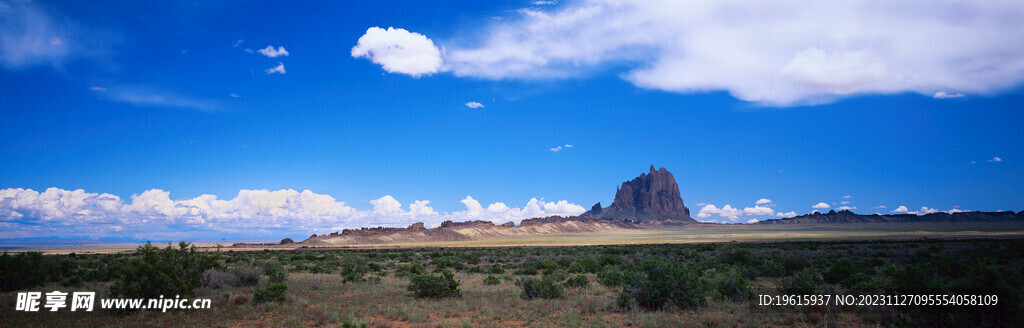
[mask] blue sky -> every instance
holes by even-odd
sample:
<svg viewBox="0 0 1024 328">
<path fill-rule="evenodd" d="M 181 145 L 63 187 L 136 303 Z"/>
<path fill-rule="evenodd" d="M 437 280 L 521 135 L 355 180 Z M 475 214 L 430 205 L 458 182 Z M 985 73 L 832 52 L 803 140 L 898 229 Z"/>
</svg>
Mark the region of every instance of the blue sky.
<svg viewBox="0 0 1024 328">
<path fill-rule="evenodd" d="M 1024 96 L 1024 6 L 1012 3 L 851 2 L 847 7 L 797 2 L 754 10 L 742 2 L 640 2 L 565 1 L 300 3 L 292 4 L 247 1 L 139 3 L 1 1 L 0 16 L 0 238 L 72 235 L 89 238 L 258 238 L 301 237 L 351 227 L 469 219 L 516 221 L 536 215 L 572 215 L 598 202 L 610 205 L 616 186 L 655 165 L 673 171 L 687 205 L 700 220 L 741 223 L 847 206 L 860 213 L 924 212 L 958 210 L 1022 210 L 1024 197 L 1024 130 L 1020 126 Z M 801 15 L 783 10 L 802 7 Z"/>
</svg>

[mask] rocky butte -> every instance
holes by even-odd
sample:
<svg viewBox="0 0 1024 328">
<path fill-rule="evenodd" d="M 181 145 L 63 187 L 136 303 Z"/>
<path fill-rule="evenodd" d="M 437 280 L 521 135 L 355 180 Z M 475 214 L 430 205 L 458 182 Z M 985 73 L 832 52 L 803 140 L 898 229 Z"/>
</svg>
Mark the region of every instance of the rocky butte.
<svg viewBox="0 0 1024 328">
<path fill-rule="evenodd" d="M 381 244 L 432 241 L 456 241 L 500 237 L 508 237 L 558 233 L 597 232 L 640 228 L 651 225 L 696 223 L 682 200 L 677 182 L 672 174 L 664 168 L 656 170 L 652 164 L 650 171 L 622 184 L 617 190 L 612 205 L 603 209 L 599 202 L 582 215 L 566 217 L 555 216 L 524 219 L 516 226 L 513 221 L 498 225 L 488 221 L 444 222 L 435 228 L 426 228 L 424 223 L 416 223 L 404 228 L 398 227 L 379 227 L 351 229 L 319 235 L 313 233 L 308 240 L 293 244 L 305 246 L 317 246 Z M 248 244 L 238 244 L 238 246 L 253 246 Z"/>
<path fill-rule="evenodd" d="M 600 203 L 595 204 L 590 210 L 580 215 L 581 218 L 589 218 L 626 221 L 631 223 L 648 224 L 697 223 L 697 221 L 691 218 L 689 209 L 685 206 L 680 194 L 679 187 L 672 173 L 664 168 L 657 170 L 651 165 L 649 172 L 622 184 L 617 190 L 613 203 L 606 208 L 602 208 Z"/>
</svg>

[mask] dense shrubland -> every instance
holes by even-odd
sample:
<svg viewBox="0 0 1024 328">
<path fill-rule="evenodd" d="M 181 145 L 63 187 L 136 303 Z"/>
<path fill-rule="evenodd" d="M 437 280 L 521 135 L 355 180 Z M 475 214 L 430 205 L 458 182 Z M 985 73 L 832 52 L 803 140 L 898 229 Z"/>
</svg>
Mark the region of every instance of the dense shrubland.
<svg viewBox="0 0 1024 328">
<path fill-rule="evenodd" d="M 0 253 L 0 291 L 47 290 L 86 284 L 108 287 L 110 295 L 154 298 L 163 295 L 192 295 L 201 290 L 225 294 L 230 303 L 292 302 L 287 295 L 296 292 L 292 278 L 296 275 L 318 275 L 315 284 L 303 290 L 324 291 L 326 276 L 343 288 L 378 289 L 382 281 L 402 281 L 404 296 L 424 302 L 467 298 L 462 281 L 471 276 L 479 288 L 502 290 L 513 288 L 520 297 L 519 302 L 542 302 L 567 299 L 594 287 L 613 291 L 606 305 L 580 305 L 581 309 L 630 313 L 703 311 L 715 304 L 749 304 L 752 311 L 803 313 L 808 318 L 835 311 L 851 311 L 882 324 L 944 326 L 981 325 L 1002 326 L 1024 319 L 1024 240 L 921 240 L 895 241 L 743 243 L 558 247 L 362 249 L 330 250 L 304 249 L 248 252 L 200 250 L 186 243 L 162 248 L 147 244 L 130 254 L 46 255 L 36 252 Z M 760 294 L 999 294 L 999 305 L 951 310 L 946 307 L 906 307 L 835 309 L 812 307 L 757 308 L 755 296 Z"/>
</svg>

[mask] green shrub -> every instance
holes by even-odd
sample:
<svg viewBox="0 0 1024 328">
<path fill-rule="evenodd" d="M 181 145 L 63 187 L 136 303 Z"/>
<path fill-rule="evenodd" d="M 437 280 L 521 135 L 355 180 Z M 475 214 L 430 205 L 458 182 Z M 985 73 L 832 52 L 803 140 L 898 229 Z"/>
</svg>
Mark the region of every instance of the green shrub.
<svg viewBox="0 0 1024 328">
<path fill-rule="evenodd" d="M 590 282 L 589 278 L 582 274 L 578 274 L 568 279 L 564 283 L 566 287 L 575 288 L 583 287 L 588 286 Z"/>
<path fill-rule="evenodd" d="M 832 284 L 837 284 L 847 279 L 853 275 L 856 270 L 852 262 L 846 259 L 841 259 L 841 260 L 832 265 L 830 269 L 825 272 L 822 277 L 825 282 Z"/>
<path fill-rule="evenodd" d="M 740 302 L 751 299 L 753 297 L 752 288 L 752 284 L 741 276 L 737 274 L 735 268 L 731 268 L 729 274 L 723 274 L 718 276 L 714 281 L 718 294 L 726 298 L 736 302 Z"/>
<path fill-rule="evenodd" d="M 624 276 L 623 272 L 616 266 L 606 266 L 603 272 L 598 274 L 598 278 L 601 284 L 607 286 L 618 286 L 622 283 Z"/>
<path fill-rule="evenodd" d="M 423 266 L 419 263 L 415 262 L 408 265 L 398 265 L 395 269 L 395 276 L 404 277 L 427 274 L 427 272 Z"/>
<path fill-rule="evenodd" d="M 545 277 L 541 279 L 531 277 L 527 277 L 518 281 L 517 283 L 522 289 L 521 297 L 525 299 L 543 298 L 548 299 L 564 297 L 564 289 L 560 284 L 549 277 Z"/>
<path fill-rule="evenodd" d="M 460 261 L 455 259 L 446 257 L 436 258 L 429 263 L 435 265 L 435 272 L 439 272 L 444 269 L 449 268 L 459 271 L 465 270 L 467 266 Z"/>
<path fill-rule="evenodd" d="M 442 271 L 440 276 L 426 274 L 413 276 L 410 280 L 410 283 L 407 288 L 417 298 L 438 298 L 461 297 L 461 292 L 459 289 L 459 282 L 455 280 L 452 272 L 448 271 Z"/>
<path fill-rule="evenodd" d="M 234 276 L 233 285 L 237 287 L 250 286 L 254 286 L 259 284 L 260 279 L 260 275 L 256 268 L 251 266 L 242 266 L 238 267 L 231 268 L 231 272 Z"/>
<path fill-rule="evenodd" d="M 557 282 L 561 282 L 564 281 L 569 278 L 569 274 L 566 271 L 562 270 L 557 270 L 553 271 L 545 272 L 543 276 L 545 278 L 549 278 Z"/>
<path fill-rule="evenodd" d="M 287 272 L 280 263 L 269 263 L 264 265 L 263 269 L 264 273 L 268 277 L 268 281 L 272 283 L 286 282 L 288 273 Z"/>
<path fill-rule="evenodd" d="M 782 265 L 783 271 L 784 269 L 783 275 L 791 275 L 800 271 L 806 268 L 810 265 L 810 261 L 805 258 L 801 257 L 793 256 L 783 256 L 778 258 L 778 262 Z"/>
<path fill-rule="evenodd" d="M 368 323 L 353 323 L 348 321 L 344 321 L 341 327 L 344 328 L 368 328 Z"/>
<path fill-rule="evenodd" d="M 119 278 L 111 287 L 111 293 L 122 297 L 143 298 L 158 298 L 162 295 L 167 296 L 180 295 L 184 297 L 191 297 L 195 289 L 201 286 L 201 274 L 211 268 L 218 266 L 218 255 L 197 252 L 194 246 L 182 241 L 177 249 L 170 246 L 162 249 L 148 243 L 136 249 L 136 258 L 127 262 L 122 266 Z"/>
<path fill-rule="evenodd" d="M 641 263 L 639 271 L 631 271 L 626 274 L 623 280 L 623 288 L 618 297 L 618 303 L 620 307 L 629 308 L 637 307 L 650 310 L 682 308 L 687 309 L 704 306 L 707 288 L 698 277 L 694 270 L 684 263 L 657 259 L 648 259 Z"/>
<path fill-rule="evenodd" d="M 360 283 L 365 282 L 364 274 L 370 271 L 367 258 L 360 256 L 347 256 L 342 261 L 341 270 L 341 274 L 343 278 L 343 283 L 347 283 L 351 282 L 356 283 Z"/>
<path fill-rule="evenodd" d="M 274 302 L 284 301 L 286 292 L 288 288 L 286 283 L 280 282 L 282 283 L 269 283 L 257 289 L 254 294 L 253 298 L 253 302 L 257 303 Z"/>
<path fill-rule="evenodd" d="M 493 266 L 492 266 L 488 272 L 492 274 L 503 274 L 506 272 L 505 271 L 500 265 L 496 264 Z"/>
<path fill-rule="evenodd" d="M 214 289 L 226 286 L 236 285 L 235 276 L 230 273 L 215 269 L 210 269 L 202 273 L 201 280 L 202 286 L 207 288 Z"/>
<path fill-rule="evenodd" d="M 484 286 L 485 285 L 496 285 L 500 284 L 500 279 L 493 275 L 488 275 L 483 281 Z"/>
<path fill-rule="evenodd" d="M 13 256 L 5 252 L 0 257 L 0 291 L 5 292 L 40 286 L 47 282 L 58 282 L 65 278 L 73 279 L 67 283 L 77 283 L 74 279 L 80 275 L 75 264 L 71 261 L 53 256 L 45 256 L 40 252 L 27 252 L 14 254 Z"/>
<path fill-rule="evenodd" d="M 570 266 L 570 272 L 577 273 L 591 273 L 595 274 L 600 272 L 601 268 L 600 264 L 597 259 L 588 256 L 580 259 L 574 262 Z M 575 266 L 577 271 L 573 271 Z"/>
<path fill-rule="evenodd" d="M 536 266 L 531 265 L 529 266 L 523 266 L 514 270 L 513 273 L 517 275 L 536 275 L 539 271 L 536 267 Z"/>
<path fill-rule="evenodd" d="M 782 293 L 794 295 L 805 295 L 818 294 L 819 291 L 823 282 L 822 278 L 811 268 L 806 268 L 789 276 L 785 277 L 780 280 L 780 288 Z"/>
<path fill-rule="evenodd" d="M 536 262 L 536 267 L 542 271 L 546 274 L 550 274 L 561 268 L 561 265 L 557 262 L 551 259 L 543 259 L 543 260 Z"/>
<path fill-rule="evenodd" d="M 613 266 L 620 266 L 622 262 L 621 256 L 613 254 L 602 254 L 599 260 L 599 265 L 602 267 L 606 267 L 610 265 Z"/>
</svg>

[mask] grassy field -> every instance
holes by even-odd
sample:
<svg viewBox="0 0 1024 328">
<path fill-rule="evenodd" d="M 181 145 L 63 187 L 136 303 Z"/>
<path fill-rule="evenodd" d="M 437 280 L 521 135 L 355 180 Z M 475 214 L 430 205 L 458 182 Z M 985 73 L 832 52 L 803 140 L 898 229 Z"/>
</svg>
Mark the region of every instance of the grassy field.
<svg viewBox="0 0 1024 328">
<path fill-rule="evenodd" d="M 662 226 L 643 229 L 629 229 L 601 232 L 560 233 L 526 236 L 459 241 L 417 242 L 388 244 L 351 245 L 346 248 L 475 247 L 541 246 L 576 246 L 687 243 L 729 242 L 733 241 L 748 242 L 825 240 L 912 239 L 917 238 L 1011 238 L 1024 237 L 1024 225 L 1013 223 L 913 223 L 909 224 L 833 224 L 811 225 L 739 225 L 701 224 L 678 226 Z M 253 247 L 239 250 L 286 249 L 293 247 L 275 248 Z M 207 243 L 206 247 L 216 247 Z"/>
<path fill-rule="evenodd" d="M 613 327 L 920 326 L 1007 325 L 1023 318 L 1024 238 L 974 239 L 962 234 L 953 239 L 854 240 L 818 240 L 827 232 L 810 233 L 806 241 L 620 245 L 616 246 L 490 247 L 353 249 L 296 249 L 272 251 L 197 252 L 217 256 L 191 297 L 213 299 L 212 309 L 158 311 L 32 312 L 13 311 L 17 291 L 96 291 L 99 298 L 114 297 L 113 286 L 125 283 L 127 269 L 144 259 L 132 254 L 49 255 L 26 263 L 40 263 L 47 277 L 38 285 L 14 287 L 0 294 L 0 327 L 69 326 L 113 326 L 152 327 L 175 326 L 258 327 Z M 789 293 L 810 294 L 902 294 L 919 293 L 997 293 L 1002 301 L 998 307 L 922 307 L 758 306 L 755 295 Z M 453 271 L 461 297 L 446 298 L 418 298 L 408 289 L 416 276 L 437 276 Z M 525 280 L 548 281 L 563 292 L 549 298 L 525 298 Z M 254 298 L 276 278 L 288 287 L 279 300 L 258 303 Z M 586 277 L 584 286 L 574 288 L 569 279 L 579 274 Z M 805 232 L 778 228 L 769 233 L 796 236 Z M 704 231 L 704 238 L 720 238 L 730 232 Z M 257 281 L 241 283 L 248 271 Z M 498 280 L 498 284 L 484 284 L 487 278 Z M 7 280 L 12 266 L 5 266 Z M 665 279 L 677 283 L 662 286 Z"/>
<path fill-rule="evenodd" d="M 364 248 L 368 249 L 434 247 L 497 247 L 520 246 L 574 246 L 726 242 L 734 241 L 747 242 L 829 240 L 909 239 L 920 238 L 1015 238 L 1024 237 L 1024 224 L 1008 223 L 914 223 L 910 224 L 833 224 L 811 225 L 737 225 L 703 224 L 680 226 L 663 226 L 644 229 L 627 229 L 603 232 L 590 232 L 547 234 L 509 238 L 496 238 L 462 241 L 417 242 L 384 244 L 350 245 L 343 248 Z M 105 254 L 130 252 L 142 244 L 134 243 L 116 244 L 66 245 L 33 246 L 9 248 L 10 252 L 29 251 L 39 251 L 45 254 Z M 270 247 L 241 247 L 231 248 L 237 251 L 290 250 L 303 246 L 295 244 L 290 246 Z M 201 249 L 211 250 L 230 245 L 212 242 L 196 243 Z"/>
</svg>

